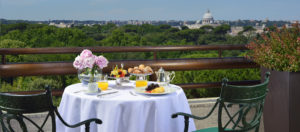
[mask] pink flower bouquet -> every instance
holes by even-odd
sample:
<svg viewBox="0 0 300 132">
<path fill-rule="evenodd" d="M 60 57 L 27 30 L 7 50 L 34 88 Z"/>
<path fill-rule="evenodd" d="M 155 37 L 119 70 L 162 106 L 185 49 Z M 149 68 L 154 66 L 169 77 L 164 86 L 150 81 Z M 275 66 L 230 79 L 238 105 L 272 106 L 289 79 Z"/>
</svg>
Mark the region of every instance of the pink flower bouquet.
<svg viewBox="0 0 300 132">
<path fill-rule="evenodd" d="M 86 49 L 82 51 L 80 55 L 76 57 L 74 63 L 73 61 L 73 66 L 80 71 L 84 71 L 83 74 L 86 74 L 84 75 L 89 76 L 89 82 L 93 82 L 94 81 L 94 77 L 97 70 L 98 69 L 104 69 L 102 68 L 107 67 L 108 62 L 109 63 L 107 59 L 103 56 L 102 55 L 100 56 L 93 55 L 91 51 L 87 49 Z M 83 77 L 79 77 L 80 79 Z M 79 73 L 81 74 L 83 73 Z M 82 75 L 78 75 L 80 76 Z"/>
</svg>

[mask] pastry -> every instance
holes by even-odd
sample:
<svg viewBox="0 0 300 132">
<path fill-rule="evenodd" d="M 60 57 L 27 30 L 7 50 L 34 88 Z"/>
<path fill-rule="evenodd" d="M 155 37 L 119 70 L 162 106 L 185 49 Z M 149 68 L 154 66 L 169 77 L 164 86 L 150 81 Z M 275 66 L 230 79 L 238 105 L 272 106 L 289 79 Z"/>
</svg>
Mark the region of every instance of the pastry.
<svg viewBox="0 0 300 132">
<path fill-rule="evenodd" d="M 136 69 L 135 70 L 134 69 L 132 73 L 137 74 L 142 74 L 144 72 L 140 71 L 142 70 Z"/>
<path fill-rule="evenodd" d="M 133 68 L 134 70 L 139 69 L 137 66 Z"/>
<path fill-rule="evenodd" d="M 130 73 L 132 73 L 134 69 L 133 68 L 129 68 L 128 71 Z"/>
<path fill-rule="evenodd" d="M 129 73 L 138 74 L 152 74 L 153 72 L 152 68 L 150 66 L 146 66 L 143 64 L 138 65 L 140 66 L 136 66 L 132 68 L 129 68 L 128 71 Z"/>
<path fill-rule="evenodd" d="M 153 71 L 151 67 L 150 66 L 146 66 L 145 68 L 145 72 L 148 73 L 153 73 Z"/>
<path fill-rule="evenodd" d="M 145 66 L 144 64 L 140 64 L 139 67 L 140 70 L 142 70 L 146 67 Z"/>
</svg>

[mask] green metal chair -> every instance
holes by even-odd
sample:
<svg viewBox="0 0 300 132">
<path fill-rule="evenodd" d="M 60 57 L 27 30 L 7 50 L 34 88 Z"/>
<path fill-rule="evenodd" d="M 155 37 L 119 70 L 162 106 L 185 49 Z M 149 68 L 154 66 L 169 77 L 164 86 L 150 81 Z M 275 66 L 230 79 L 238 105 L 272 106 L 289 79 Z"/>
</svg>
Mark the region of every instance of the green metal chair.
<svg viewBox="0 0 300 132">
<path fill-rule="evenodd" d="M 200 117 L 185 113 L 180 112 L 178 113 L 172 114 L 172 118 L 176 118 L 179 115 L 184 116 L 185 124 L 184 132 L 188 131 L 189 122 L 189 118 L 197 119 L 198 120 L 202 120 L 208 118 L 219 104 L 218 115 L 218 126 L 194 131 L 197 132 L 245 132 L 251 130 L 255 130 L 255 132 L 259 132 L 260 120 L 263 112 L 264 102 L 267 92 L 268 91 L 267 86 L 269 82 L 269 77 L 270 73 L 268 71 L 265 76 L 265 81 L 261 84 L 250 86 L 239 86 L 227 85 L 228 81 L 225 77 L 222 82 L 222 87 L 220 97 L 219 97 L 209 113 L 206 116 Z M 239 109 L 237 111 L 231 112 L 229 110 L 233 105 L 237 105 Z M 229 120 L 225 121 L 223 114 L 229 118 Z M 249 120 L 249 116 L 252 111 L 254 114 Z"/>
<path fill-rule="evenodd" d="M 102 124 L 102 121 L 100 119 L 92 118 L 73 125 L 70 125 L 63 120 L 56 107 L 54 106 L 53 105 L 51 91 L 49 87 L 46 87 L 46 91 L 43 93 L 31 95 L 19 95 L 4 93 L 0 93 L 0 122 L 2 127 L 2 131 L 5 132 L 14 132 L 13 125 L 11 123 L 12 120 L 16 120 L 18 122 L 17 124 L 21 128 L 23 132 L 27 132 L 28 130 L 26 125 L 24 121 L 26 120 L 38 129 L 38 132 L 43 132 L 43 128 L 45 125 L 49 117 L 51 117 L 52 128 L 52 132 L 56 132 L 55 114 L 62 122 L 62 123 L 68 127 L 74 128 L 83 125 L 85 125 L 85 129 L 87 132 L 89 131 L 89 127 L 91 122 L 95 122 L 97 124 Z M 47 116 L 46 117 L 41 126 L 40 126 L 32 120 L 24 115 L 24 114 L 33 113 L 39 113 L 42 112 L 48 112 Z"/>
</svg>

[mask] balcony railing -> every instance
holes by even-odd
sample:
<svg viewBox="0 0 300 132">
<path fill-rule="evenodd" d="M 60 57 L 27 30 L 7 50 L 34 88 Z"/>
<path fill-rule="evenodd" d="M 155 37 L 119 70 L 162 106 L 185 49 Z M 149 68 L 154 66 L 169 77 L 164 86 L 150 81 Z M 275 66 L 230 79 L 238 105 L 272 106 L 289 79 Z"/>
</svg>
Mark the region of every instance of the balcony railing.
<svg viewBox="0 0 300 132">
<path fill-rule="evenodd" d="M 172 71 L 200 70 L 215 69 L 226 69 L 249 68 L 258 68 L 259 66 L 255 63 L 248 60 L 242 57 L 222 57 L 222 52 L 225 50 L 248 50 L 244 45 L 203 45 L 201 46 L 150 46 L 128 47 L 74 47 L 52 48 L 4 48 L 0 49 L 0 54 L 2 57 L 2 61 L 0 67 L 0 77 L 32 76 L 51 75 L 62 75 L 77 74 L 77 70 L 73 67 L 72 62 L 48 62 L 26 63 L 14 63 L 14 64 L 6 62 L 6 55 L 36 54 L 78 54 L 84 49 L 90 49 L 94 53 L 112 53 L 121 52 L 125 53 L 130 52 L 153 52 L 153 60 L 110 60 L 109 67 L 122 63 L 124 63 L 126 69 L 140 64 L 150 65 L 154 70 L 158 70 L 160 67 L 164 67 L 165 70 Z M 218 58 L 204 58 L 182 59 L 158 59 L 156 55 L 160 52 L 177 51 L 208 51 L 213 50 L 218 51 Z M 186 89 L 201 88 L 213 88 L 220 87 L 221 83 L 219 82 L 215 82 L 213 83 L 203 83 L 183 84 L 179 84 L 182 88 Z M 229 82 L 232 84 L 245 85 L 256 84 L 260 82 L 259 80 L 245 80 L 247 81 Z M 53 91 L 53 96 L 61 96 L 63 91 L 62 90 Z M 41 91 L 26 91 L 22 92 L 16 92 L 23 94 L 29 94 L 36 93 Z M 150 77 L 151 80 L 155 80 L 155 74 Z M 103 72 L 108 73 L 110 69 L 106 68 Z"/>
</svg>

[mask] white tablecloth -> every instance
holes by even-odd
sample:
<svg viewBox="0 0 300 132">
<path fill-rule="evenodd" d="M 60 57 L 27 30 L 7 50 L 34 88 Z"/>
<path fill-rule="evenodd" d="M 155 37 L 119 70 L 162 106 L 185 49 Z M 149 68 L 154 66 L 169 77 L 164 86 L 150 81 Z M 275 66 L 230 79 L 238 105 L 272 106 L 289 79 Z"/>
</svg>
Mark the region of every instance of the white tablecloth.
<svg viewBox="0 0 300 132">
<path fill-rule="evenodd" d="M 129 91 L 133 91 L 134 82 L 129 82 L 123 89 L 119 88 L 117 93 L 98 97 L 94 94 L 89 94 L 85 93 L 86 88 L 81 83 L 68 86 L 65 90 L 58 110 L 66 122 L 70 124 L 74 124 L 87 119 L 94 118 L 99 118 L 104 122 L 100 125 L 96 125 L 95 123 L 91 123 L 90 128 L 90 132 L 162 132 L 183 132 L 184 126 L 184 121 L 183 117 L 171 118 L 171 114 L 178 112 L 182 112 L 191 113 L 187 99 L 183 91 L 179 86 L 171 85 L 173 87 L 178 87 L 177 91 L 173 93 L 165 95 L 145 97 L 141 95 L 135 96 L 131 95 Z M 57 132 L 84 132 L 85 126 L 83 126 L 76 128 L 69 128 L 63 125 L 58 118 L 56 120 Z M 190 119 L 189 131 L 195 130 L 194 120 Z M 114 81 L 109 81 L 109 87 L 114 87 Z"/>
</svg>

